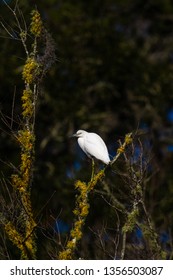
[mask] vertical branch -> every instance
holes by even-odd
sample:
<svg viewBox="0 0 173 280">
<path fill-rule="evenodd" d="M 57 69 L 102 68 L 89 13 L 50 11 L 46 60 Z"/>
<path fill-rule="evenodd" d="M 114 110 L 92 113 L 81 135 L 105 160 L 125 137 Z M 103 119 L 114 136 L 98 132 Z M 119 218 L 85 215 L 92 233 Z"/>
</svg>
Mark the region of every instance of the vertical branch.
<svg viewBox="0 0 173 280">
<path fill-rule="evenodd" d="M 124 230 L 123 234 L 122 243 L 121 256 L 121 260 L 123 260 L 125 255 L 126 243 L 126 233 Z"/>
<path fill-rule="evenodd" d="M 18 132 L 16 137 L 20 146 L 21 150 L 21 161 L 19 170 L 19 174 L 12 174 L 12 186 L 19 192 L 22 205 L 21 214 L 23 221 L 25 224 L 25 232 L 23 236 L 22 244 L 28 249 L 26 251 L 22 250 L 22 258 L 30 258 L 35 259 L 36 247 L 34 234 L 34 230 L 36 226 L 33 216 L 31 201 L 31 188 L 33 176 L 33 170 L 35 151 L 35 133 L 34 129 L 35 121 L 35 97 L 37 93 L 37 82 L 40 72 L 40 64 L 36 61 L 37 45 L 37 38 L 41 36 L 42 23 L 39 12 L 34 10 L 32 13 L 30 32 L 34 37 L 34 43 L 30 53 L 28 52 L 25 39 L 27 35 L 23 32 L 15 12 L 14 13 L 20 31 L 21 40 L 23 45 L 26 52 L 26 62 L 23 68 L 22 77 L 24 81 L 25 85 L 25 89 L 23 91 L 21 99 L 22 103 L 22 107 L 23 127 Z M 15 233 L 14 229 L 12 233 Z"/>
<path fill-rule="evenodd" d="M 55 58 L 54 51 L 53 41 L 48 33 L 44 28 L 39 12 L 37 10 L 33 10 L 31 14 L 31 19 L 30 30 L 27 29 L 23 15 L 19 9 L 17 3 L 13 11 L 6 3 L 7 6 L 14 15 L 19 32 L 19 36 L 26 54 L 26 61 L 23 67 L 22 76 L 25 86 L 21 96 L 22 108 L 22 124 L 21 128 L 16 135 L 16 139 L 20 147 L 20 165 L 17 173 L 11 175 L 11 185 L 18 194 L 19 199 L 21 206 L 19 216 L 17 217 L 18 223 L 14 224 L 11 221 L 5 220 L 4 225 L 5 230 L 8 237 L 21 253 L 21 259 L 36 259 L 36 249 L 35 234 L 34 232 L 36 225 L 33 214 L 31 199 L 31 189 L 33 178 L 33 167 L 35 159 L 35 114 L 37 97 L 39 92 L 39 85 L 46 72 L 54 61 Z M 38 52 L 38 42 L 42 41 L 43 54 L 38 62 L 39 53 Z M 30 31 L 30 35 L 33 39 L 33 43 L 29 48 L 27 40 L 28 32 Z M 52 46 L 48 50 L 46 44 L 46 43 Z M 51 64 L 49 59 L 47 58 L 51 56 Z M 23 23 L 24 29 L 21 23 Z"/>
<path fill-rule="evenodd" d="M 58 258 L 59 259 L 69 260 L 74 258 L 74 253 L 77 247 L 78 242 L 81 240 L 83 234 L 82 230 L 89 212 L 89 208 L 90 206 L 88 197 L 91 190 L 96 186 L 97 182 L 103 178 L 104 176 L 104 170 L 101 170 L 99 173 L 94 176 L 92 180 L 88 184 L 84 182 L 78 181 L 75 184 L 75 188 L 78 190 L 79 194 L 77 195 L 76 202 L 76 206 L 73 212 L 75 216 L 75 220 L 74 225 L 70 233 L 70 237 L 65 249 L 59 253 Z"/>
<path fill-rule="evenodd" d="M 105 172 L 109 166 L 110 165 L 106 166 L 103 170 L 94 175 L 93 168 L 93 161 L 92 163 L 92 173 L 91 180 L 87 183 L 79 181 L 75 182 L 75 187 L 79 192 L 76 199 L 76 206 L 73 212 L 75 216 L 75 220 L 73 228 L 70 233 L 69 241 L 67 243 L 65 249 L 60 252 L 58 256 L 58 259 L 62 259 L 66 260 L 75 258 L 74 257 L 74 253 L 77 247 L 78 242 L 81 240 L 82 236 L 83 225 L 85 224 L 85 221 L 88 215 L 89 211 L 90 204 L 89 203 L 89 196 L 90 192 L 94 189 L 98 182 L 104 178 L 105 176 Z M 117 154 L 110 164 L 111 166 L 117 160 L 124 151 L 127 145 L 131 143 L 132 139 L 131 138 L 131 133 L 125 136 L 125 138 L 124 142 L 119 149 L 118 148 Z"/>
<path fill-rule="evenodd" d="M 140 146 L 140 154 L 137 159 L 135 155 L 135 147 L 133 142 L 131 148 L 132 153 L 129 159 L 128 155 L 124 154 L 125 158 L 128 168 L 127 172 L 129 183 L 128 181 L 128 186 L 130 189 L 131 202 L 132 206 L 128 214 L 124 225 L 122 229 L 123 235 L 123 239 L 122 244 L 123 242 L 121 253 L 121 257 L 123 260 L 125 253 L 125 248 L 126 238 L 127 234 L 132 232 L 135 228 L 138 225 L 142 231 L 143 237 L 145 241 L 148 246 L 150 252 L 151 258 L 156 259 L 165 259 L 165 252 L 161 250 L 161 246 L 159 244 L 158 240 L 158 236 L 155 230 L 148 212 L 145 205 L 144 196 L 144 189 L 143 187 L 145 178 L 146 164 L 144 157 L 143 151 L 143 147 L 139 138 L 138 142 Z M 139 221 L 140 214 L 144 214 L 140 222 Z"/>
<path fill-rule="evenodd" d="M 150 218 L 147 210 L 143 199 L 141 199 L 142 208 L 143 208 L 146 218 L 146 224 L 144 224 L 144 223 L 140 225 L 143 231 L 144 238 L 145 238 L 149 245 L 150 249 L 150 250 L 152 254 L 153 259 L 166 259 L 166 252 L 163 250 L 158 242 L 158 236 L 155 230 L 151 220 Z"/>
</svg>

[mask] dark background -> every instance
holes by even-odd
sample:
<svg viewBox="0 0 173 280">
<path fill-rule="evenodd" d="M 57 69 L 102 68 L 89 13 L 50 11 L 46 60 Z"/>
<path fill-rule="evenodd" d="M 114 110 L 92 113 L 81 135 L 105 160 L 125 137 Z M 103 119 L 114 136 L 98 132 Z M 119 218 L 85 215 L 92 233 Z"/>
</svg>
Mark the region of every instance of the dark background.
<svg viewBox="0 0 173 280">
<path fill-rule="evenodd" d="M 118 144 L 118 138 L 122 140 L 125 134 L 131 131 L 142 130 L 145 135 L 144 143 L 149 143 L 147 156 L 151 158 L 150 171 L 152 178 L 147 185 L 146 196 L 146 202 L 163 247 L 171 251 L 173 208 L 173 156 L 173 11 L 173 2 L 169 0 L 128 0 L 56 1 L 22 1 L 18 3 L 28 25 L 32 8 L 37 7 L 47 28 L 55 40 L 57 61 L 45 77 L 38 103 L 36 122 L 36 158 L 32 196 L 34 213 L 41 226 L 38 232 L 39 240 L 39 258 L 48 258 L 47 250 L 52 252 L 51 242 L 47 241 L 47 237 L 55 236 L 55 240 L 59 238 L 54 231 L 57 221 L 62 244 L 66 241 L 73 218 L 73 212 L 75 197 L 74 183 L 75 179 L 89 180 L 91 172 L 91 164 L 77 146 L 76 140 L 68 137 L 79 129 L 98 133 L 105 141 L 111 156 L 115 155 Z M 23 87 L 21 76 L 22 67 L 25 61 L 25 55 L 20 41 L 15 39 L 15 23 L 12 15 L 4 3 L 0 0 L 0 14 L 2 22 L 7 24 L 13 34 L 14 40 L 0 26 L 0 96 L 1 124 L 0 141 L 1 177 L 8 179 L 13 171 L 8 164 L 19 165 L 19 149 L 3 119 L 6 118 L 10 127 L 14 131 L 19 129 L 21 108 L 20 98 Z M 80 254 L 87 258 L 110 258 L 109 253 L 103 253 L 96 245 L 96 232 L 101 231 L 105 239 L 109 241 L 109 235 L 104 236 L 102 229 L 112 229 L 111 235 L 115 235 L 114 228 L 116 217 L 109 207 L 97 193 L 92 193 L 90 213 L 85 226 L 85 232 L 80 249 Z M 12 7 L 15 1 L 7 1 Z M 124 196 L 125 202 L 128 206 L 128 198 Z M 111 180 L 116 180 L 116 176 L 111 175 Z M 110 243 L 106 241 L 109 250 Z M 12 115 L 13 101 L 15 101 Z"/>
</svg>

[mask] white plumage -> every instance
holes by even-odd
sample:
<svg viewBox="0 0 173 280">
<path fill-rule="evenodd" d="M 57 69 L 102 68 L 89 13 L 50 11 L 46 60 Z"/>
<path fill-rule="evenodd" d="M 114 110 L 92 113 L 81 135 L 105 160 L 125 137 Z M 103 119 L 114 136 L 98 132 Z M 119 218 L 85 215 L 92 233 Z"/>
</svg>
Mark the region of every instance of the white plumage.
<svg viewBox="0 0 173 280">
<path fill-rule="evenodd" d="M 89 158 L 93 158 L 93 157 L 101 161 L 106 164 L 109 164 L 110 160 L 107 148 L 104 142 L 100 136 L 98 134 L 94 133 L 90 133 L 86 131 L 82 130 L 78 130 L 75 135 L 74 133 L 72 136 L 75 137 L 77 137 L 78 143 L 80 147 L 86 154 Z"/>
</svg>

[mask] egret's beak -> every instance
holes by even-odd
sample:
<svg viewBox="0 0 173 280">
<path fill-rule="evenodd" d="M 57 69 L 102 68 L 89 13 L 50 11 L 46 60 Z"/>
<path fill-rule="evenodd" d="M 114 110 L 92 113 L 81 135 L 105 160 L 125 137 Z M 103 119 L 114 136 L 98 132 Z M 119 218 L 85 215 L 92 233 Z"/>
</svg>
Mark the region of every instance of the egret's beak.
<svg viewBox="0 0 173 280">
<path fill-rule="evenodd" d="M 77 137 L 77 136 L 76 132 L 75 134 L 70 135 L 69 138 Z"/>
</svg>

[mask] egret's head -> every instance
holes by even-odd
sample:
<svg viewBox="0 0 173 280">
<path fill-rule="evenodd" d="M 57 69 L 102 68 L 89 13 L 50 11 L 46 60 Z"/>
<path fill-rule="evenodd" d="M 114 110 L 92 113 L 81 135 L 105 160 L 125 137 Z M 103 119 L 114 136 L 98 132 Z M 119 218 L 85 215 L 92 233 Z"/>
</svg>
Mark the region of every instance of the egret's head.
<svg viewBox="0 0 173 280">
<path fill-rule="evenodd" d="M 83 130 L 78 130 L 74 135 L 73 133 L 72 137 L 76 137 L 79 138 L 84 136 L 87 132 Z"/>
</svg>

